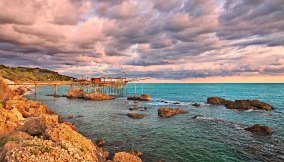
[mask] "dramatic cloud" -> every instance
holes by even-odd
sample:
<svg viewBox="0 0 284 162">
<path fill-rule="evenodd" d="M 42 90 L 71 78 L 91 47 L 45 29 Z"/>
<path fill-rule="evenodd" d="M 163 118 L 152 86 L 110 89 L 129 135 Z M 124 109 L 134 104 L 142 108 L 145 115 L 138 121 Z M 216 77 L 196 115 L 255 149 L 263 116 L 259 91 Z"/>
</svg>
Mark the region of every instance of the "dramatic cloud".
<svg viewBox="0 0 284 162">
<path fill-rule="evenodd" d="M 206 78 L 267 76 L 276 77 L 284 74 L 284 0 L 278 0 L 153 0 L 62 0 L 58 1 L 52 0 L 1 0 L 0 5 L 0 64 L 15 66 L 35 66 L 55 70 L 73 76 L 120 75 L 125 71 L 129 77 L 149 77 L 159 79 L 167 79 L 189 80 L 193 78 Z"/>
</svg>

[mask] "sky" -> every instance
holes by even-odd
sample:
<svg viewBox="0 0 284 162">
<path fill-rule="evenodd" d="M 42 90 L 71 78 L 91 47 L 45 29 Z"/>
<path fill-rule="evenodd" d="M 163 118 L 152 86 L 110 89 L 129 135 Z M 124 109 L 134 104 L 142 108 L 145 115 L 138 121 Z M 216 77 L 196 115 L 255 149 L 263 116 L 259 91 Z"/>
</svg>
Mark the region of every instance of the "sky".
<svg viewBox="0 0 284 162">
<path fill-rule="evenodd" d="M 0 0 L 0 64 L 11 66 L 20 66 L 37 67 L 54 70 L 60 73 L 77 77 L 114 76 L 126 75 L 131 78 L 149 78 L 143 82 L 278 82 L 284 82 L 284 0 L 278 0 L 28 0 Z"/>
</svg>

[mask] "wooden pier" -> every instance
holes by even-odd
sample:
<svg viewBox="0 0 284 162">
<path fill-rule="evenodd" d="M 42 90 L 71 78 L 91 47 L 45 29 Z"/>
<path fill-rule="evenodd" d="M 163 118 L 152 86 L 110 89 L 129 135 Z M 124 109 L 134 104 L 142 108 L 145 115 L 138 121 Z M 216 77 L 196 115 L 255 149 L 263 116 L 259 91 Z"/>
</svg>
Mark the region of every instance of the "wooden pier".
<svg viewBox="0 0 284 162">
<path fill-rule="evenodd" d="M 100 77 L 96 78 L 92 78 L 89 80 L 83 79 L 79 79 L 68 81 L 13 81 L 15 82 L 7 85 L 11 86 L 15 86 L 13 87 L 20 86 L 34 86 L 34 93 L 36 98 L 38 87 L 45 86 L 52 86 L 54 89 L 53 96 L 58 96 L 58 87 L 63 86 L 70 86 L 70 90 L 77 88 L 81 89 L 87 92 L 98 92 L 112 96 L 116 97 L 123 96 L 127 96 L 127 92 L 126 87 L 127 83 L 135 81 L 147 79 L 147 78 L 136 79 L 132 79 L 128 80 L 127 79 L 126 77 L 115 77 L 117 78 L 109 77 Z"/>
</svg>

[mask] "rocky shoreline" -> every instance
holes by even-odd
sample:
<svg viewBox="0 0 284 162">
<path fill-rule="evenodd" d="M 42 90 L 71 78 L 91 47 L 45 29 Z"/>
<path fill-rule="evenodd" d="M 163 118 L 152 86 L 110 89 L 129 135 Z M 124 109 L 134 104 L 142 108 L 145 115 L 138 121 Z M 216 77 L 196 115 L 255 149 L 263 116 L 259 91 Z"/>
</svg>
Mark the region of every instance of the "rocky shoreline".
<svg viewBox="0 0 284 162">
<path fill-rule="evenodd" d="M 113 157 L 108 157 L 108 152 L 104 150 L 95 143 L 78 132 L 76 127 L 70 122 L 61 121 L 59 115 L 55 112 L 49 109 L 48 106 L 38 101 L 29 100 L 13 92 L 9 97 L 6 97 L 0 105 L 0 161 L 13 161 L 17 162 L 32 161 L 81 161 L 106 162 L 104 161 L 113 162 L 140 162 L 142 161 L 137 155 L 126 152 L 121 152 L 115 153 Z"/>
</svg>

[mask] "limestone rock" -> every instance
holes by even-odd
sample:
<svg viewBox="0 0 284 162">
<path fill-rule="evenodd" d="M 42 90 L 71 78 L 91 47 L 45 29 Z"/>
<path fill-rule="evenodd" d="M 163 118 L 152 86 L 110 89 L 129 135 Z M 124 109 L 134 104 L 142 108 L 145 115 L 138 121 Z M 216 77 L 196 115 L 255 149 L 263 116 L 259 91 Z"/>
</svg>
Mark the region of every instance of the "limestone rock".
<svg viewBox="0 0 284 162">
<path fill-rule="evenodd" d="M 113 162 L 142 162 L 142 160 L 138 157 L 126 152 L 117 152 L 119 153 L 115 153 L 115 155 L 113 157 Z"/>
<path fill-rule="evenodd" d="M 183 110 L 179 108 L 159 108 L 158 111 L 158 115 L 161 117 L 169 117 L 173 116 L 177 114 L 186 113 L 188 113 L 188 111 Z"/>
<path fill-rule="evenodd" d="M 20 123 L 22 119 L 22 117 L 20 113 L 16 110 L 12 111 L 8 110 L 5 109 L 0 107 L 0 134 L 5 134 L 13 132 Z"/>
<path fill-rule="evenodd" d="M 78 144 L 90 152 L 93 153 L 92 156 L 95 160 L 96 161 L 98 161 L 98 159 L 105 159 L 103 153 L 103 152 L 98 151 L 97 146 L 93 144 L 93 142 L 89 139 L 88 139 L 79 133 L 75 131 L 68 125 L 64 123 L 63 123 L 51 128 L 47 129 L 44 136 L 51 140 L 57 142 L 66 140 L 72 142 L 74 142 Z"/>
<path fill-rule="evenodd" d="M 28 133 L 29 134 L 33 136 L 38 135 L 42 135 L 45 131 L 46 129 L 55 125 L 58 124 L 58 116 L 56 115 L 43 115 L 39 117 L 31 117 L 26 119 L 23 124 L 17 127 L 17 130 Z"/>
<path fill-rule="evenodd" d="M 11 110 L 15 108 L 17 108 L 22 115 L 26 118 L 31 117 L 35 117 L 40 116 L 43 114 L 57 114 L 50 110 L 49 110 L 47 105 L 43 104 L 42 103 L 38 101 L 28 100 L 20 96 L 14 96 L 14 97 L 10 99 L 5 102 L 4 107 L 6 109 Z"/>
<path fill-rule="evenodd" d="M 86 150 L 76 143 L 75 143 L 68 141 L 64 141 L 56 142 L 48 140 L 39 139 L 35 138 L 36 139 L 29 140 L 25 140 L 16 146 L 11 150 L 7 151 L 5 159 L 8 161 L 48 161 L 52 162 L 59 161 L 82 161 L 91 162 L 98 161 L 92 157 L 92 153 L 87 150 Z"/>
</svg>

